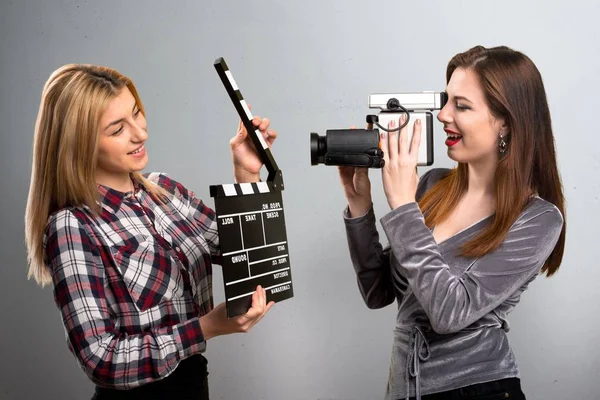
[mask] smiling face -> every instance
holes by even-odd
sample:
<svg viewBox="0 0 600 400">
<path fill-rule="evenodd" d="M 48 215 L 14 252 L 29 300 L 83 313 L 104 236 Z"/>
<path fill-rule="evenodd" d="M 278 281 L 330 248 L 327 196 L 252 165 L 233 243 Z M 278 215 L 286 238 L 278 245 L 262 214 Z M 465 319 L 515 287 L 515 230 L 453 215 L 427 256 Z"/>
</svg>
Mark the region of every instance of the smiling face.
<svg viewBox="0 0 600 400">
<path fill-rule="evenodd" d="M 109 103 L 99 122 L 99 128 L 98 161 L 96 175 L 96 182 L 108 186 L 117 190 L 126 191 L 131 189 L 130 173 L 143 170 L 148 162 L 148 158 L 144 144 L 148 136 L 146 120 L 137 105 L 134 97 L 127 87 L 124 87 L 117 97 L 113 98 Z"/>
<path fill-rule="evenodd" d="M 455 161 L 463 163 L 474 164 L 497 162 L 499 153 L 499 134 L 506 136 L 507 130 L 503 119 L 497 118 L 492 115 L 486 102 L 484 92 L 475 73 L 471 69 L 457 68 L 452 74 L 451 78 L 447 85 L 448 101 L 438 115 L 438 120 L 444 124 L 444 129 L 447 134 L 446 144 L 448 148 L 448 156 Z"/>
</svg>

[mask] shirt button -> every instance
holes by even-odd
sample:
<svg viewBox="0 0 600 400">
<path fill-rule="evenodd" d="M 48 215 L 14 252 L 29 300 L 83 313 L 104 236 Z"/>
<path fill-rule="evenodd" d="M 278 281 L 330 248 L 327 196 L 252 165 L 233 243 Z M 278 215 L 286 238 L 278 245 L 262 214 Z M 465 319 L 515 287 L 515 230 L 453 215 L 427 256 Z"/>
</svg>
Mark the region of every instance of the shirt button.
<svg viewBox="0 0 600 400">
<path fill-rule="evenodd" d="M 181 252 L 181 251 L 180 247 L 176 246 L 175 249 L 177 252 Z"/>
</svg>

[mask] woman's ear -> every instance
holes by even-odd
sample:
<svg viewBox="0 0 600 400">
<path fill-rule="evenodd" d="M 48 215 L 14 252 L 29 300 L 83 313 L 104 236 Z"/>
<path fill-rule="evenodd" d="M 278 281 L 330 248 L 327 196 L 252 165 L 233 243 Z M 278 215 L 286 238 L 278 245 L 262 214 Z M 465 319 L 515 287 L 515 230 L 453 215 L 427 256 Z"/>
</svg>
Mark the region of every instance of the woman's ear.
<svg viewBox="0 0 600 400">
<path fill-rule="evenodd" d="M 499 134 L 505 137 L 510 133 L 509 125 L 508 124 L 505 119 L 501 119 L 499 122 L 500 126 L 500 129 Z"/>
</svg>

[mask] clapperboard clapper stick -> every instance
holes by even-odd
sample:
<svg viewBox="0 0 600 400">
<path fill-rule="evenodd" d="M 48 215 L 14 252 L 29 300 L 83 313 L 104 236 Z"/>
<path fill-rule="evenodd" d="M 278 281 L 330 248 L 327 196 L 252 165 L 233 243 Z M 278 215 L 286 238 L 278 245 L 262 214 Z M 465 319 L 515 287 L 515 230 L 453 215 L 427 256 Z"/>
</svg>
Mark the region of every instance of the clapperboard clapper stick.
<svg viewBox="0 0 600 400">
<path fill-rule="evenodd" d="M 261 133 L 252 123 L 252 114 L 223 58 L 218 58 L 214 64 L 215 68 L 241 119 L 261 159 L 268 171 L 268 177 L 266 182 L 214 185 L 210 186 L 210 195 L 214 198 L 222 257 L 222 263 L 227 311 L 230 318 L 247 312 L 251 305 L 251 297 L 259 284 L 266 289 L 267 301 L 280 301 L 293 297 L 292 279 L 282 197 L 284 187 L 282 175 Z"/>
</svg>

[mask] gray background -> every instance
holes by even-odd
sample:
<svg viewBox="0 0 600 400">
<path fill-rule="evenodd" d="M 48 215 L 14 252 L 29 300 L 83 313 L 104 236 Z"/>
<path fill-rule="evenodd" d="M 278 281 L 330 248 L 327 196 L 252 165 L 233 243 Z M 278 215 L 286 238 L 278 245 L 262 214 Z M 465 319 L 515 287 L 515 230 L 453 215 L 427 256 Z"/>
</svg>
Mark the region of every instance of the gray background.
<svg viewBox="0 0 600 400">
<path fill-rule="evenodd" d="M 168 172 L 212 206 L 208 185 L 233 182 L 228 143 L 238 120 L 212 65 L 216 57 L 224 56 L 255 115 L 269 116 L 280 136 L 273 151 L 287 183 L 284 197 L 296 298 L 280 303 L 248 334 L 214 338 L 208 347 L 212 399 L 380 399 L 386 384 L 396 306 L 370 311 L 362 303 L 347 252 L 341 213 L 345 204 L 335 168 L 309 165 L 309 132 L 364 124 L 368 93 L 434 90 L 445 90 L 445 65 L 454 54 L 476 45 L 508 45 L 529 54 L 543 74 L 553 118 L 559 161 L 568 204 L 568 235 L 564 263 L 556 278 L 535 280 L 512 315 L 510 337 L 521 367 L 524 390 L 531 399 L 597 399 L 600 392 L 600 353 L 596 338 L 600 328 L 597 288 L 600 275 L 595 255 L 600 235 L 598 118 L 600 61 L 598 46 L 600 5 L 591 1 L 414 2 L 398 1 L 183 1 L 177 2 L 5 1 L 0 4 L 0 100 L 2 216 L 0 286 L 0 399 L 90 399 L 93 388 L 66 348 L 62 325 L 49 288 L 41 289 L 26 279 L 23 218 L 29 183 L 33 130 L 43 84 L 53 70 L 68 62 L 107 64 L 134 79 L 149 114 L 149 170 Z M 388 210 L 377 171 L 371 172 L 376 213 L 381 217 Z M 445 153 L 440 124 L 436 124 L 436 166 L 452 166 Z M 215 267 L 215 301 L 223 301 L 221 267 Z"/>
</svg>

